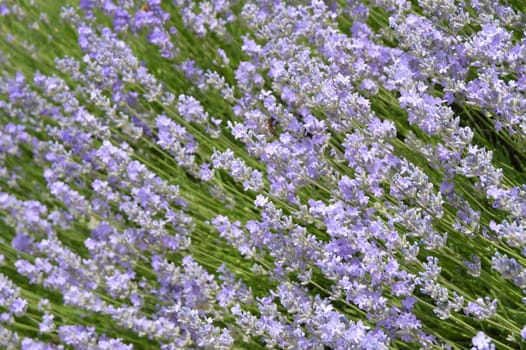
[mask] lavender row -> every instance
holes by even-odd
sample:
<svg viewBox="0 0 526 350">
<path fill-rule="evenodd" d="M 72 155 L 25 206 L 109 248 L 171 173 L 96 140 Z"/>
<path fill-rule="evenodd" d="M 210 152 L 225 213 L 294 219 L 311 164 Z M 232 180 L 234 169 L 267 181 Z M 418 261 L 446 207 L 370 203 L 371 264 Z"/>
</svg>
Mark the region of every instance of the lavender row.
<svg viewBox="0 0 526 350">
<path fill-rule="evenodd" d="M 525 278 L 523 217 L 524 189 L 519 177 L 510 177 L 493 158 L 493 150 L 476 142 L 479 133 L 457 114 L 457 105 L 484 118 L 494 114 L 496 132 L 505 126 L 509 134 L 499 136 L 515 148 L 522 149 L 520 110 L 521 47 L 504 26 L 520 29 L 524 19 L 511 7 L 502 6 L 387 3 L 328 6 L 322 2 L 293 5 L 257 1 L 240 4 L 217 2 L 162 4 L 158 1 L 118 4 L 108 1 L 81 1 L 80 8 L 62 8 L 60 28 L 76 33 L 69 41 L 79 46 L 67 57 L 40 58 L 38 50 L 6 30 L 2 47 L 5 71 L 0 80 L 2 123 L 2 212 L 7 233 L 5 266 L 12 266 L 8 277 L 23 276 L 30 284 L 61 296 L 56 308 L 71 307 L 112 323 L 114 331 L 80 320 L 69 326 L 66 314 L 43 306 L 47 299 L 32 295 L 20 298 L 20 288 L 8 281 L 2 304 L 3 346 L 17 348 L 140 348 L 148 344 L 164 349 L 263 346 L 271 348 L 465 348 L 516 348 L 522 340 Z M 32 31 L 39 26 L 55 27 L 36 8 L 2 5 L 2 16 Z M 390 27 L 377 34 L 369 24 L 381 5 Z M 39 70 L 17 72 L 17 56 L 43 63 Z M 16 327 L 20 323 L 38 327 L 35 335 Z M 353 24 L 341 29 L 342 18 Z M 143 60 L 136 53 L 152 53 Z"/>
</svg>

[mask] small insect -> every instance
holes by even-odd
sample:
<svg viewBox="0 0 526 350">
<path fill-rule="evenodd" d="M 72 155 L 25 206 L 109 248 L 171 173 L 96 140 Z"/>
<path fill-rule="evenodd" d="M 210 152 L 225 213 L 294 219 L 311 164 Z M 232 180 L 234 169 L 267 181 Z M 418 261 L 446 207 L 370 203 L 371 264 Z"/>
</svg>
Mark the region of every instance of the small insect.
<svg viewBox="0 0 526 350">
<path fill-rule="evenodd" d="M 275 118 L 271 117 L 267 120 L 267 125 L 268 129 L 272 135 L 277 136 L 277 135 L 275 127 L 280 123 Z"/>
<path fill-rule="evenodd" d="M 141 7 L 141 11 L 146 12 L 151 12 L 151 9 L 148 3 L 149 2 L 145 2 Z"/>
</svg>

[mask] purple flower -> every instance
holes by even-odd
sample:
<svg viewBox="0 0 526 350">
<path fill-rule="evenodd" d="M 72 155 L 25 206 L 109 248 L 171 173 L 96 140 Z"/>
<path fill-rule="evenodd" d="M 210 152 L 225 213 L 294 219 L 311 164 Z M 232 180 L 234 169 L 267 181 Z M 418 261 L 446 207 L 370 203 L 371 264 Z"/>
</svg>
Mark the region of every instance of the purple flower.
<svg viewBox="0 0 526 350">
<path fill-rule="evenodd" d="M 485 332 L 479 331 L 476 336 L 472 338 L 472 342 L 473 346 L 470 350 L 494 350 L 495 346 L 492 342 L 490 338 L 486 336 Z"/>
<path fill-rule="evenodd" d="M 471 316 L 477 320 L 484 320 L 492 317 L 496 315 L 497 309 L 497 299 L 492 300 L 488 297 L 484 298 L 479 298 L 473 302 L 468 302 L 468 305 L 464 309 L 465 314 Z"/>
</svg>

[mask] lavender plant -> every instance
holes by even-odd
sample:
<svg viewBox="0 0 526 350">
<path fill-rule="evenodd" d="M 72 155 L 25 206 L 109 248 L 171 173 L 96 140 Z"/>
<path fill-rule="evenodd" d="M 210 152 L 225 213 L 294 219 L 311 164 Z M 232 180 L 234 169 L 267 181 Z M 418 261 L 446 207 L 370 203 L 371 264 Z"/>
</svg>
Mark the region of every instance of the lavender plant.
<svg viewBox="0 0 526 350">
<path fill-rule="evenodd" d="M 86 349 L 526 349 L 526 203 L 525 38 L 526 19 L 521 1 L 388 0 L 366 1 L 238 1 L 82 0 L 65 3 L 29 0 L 0 0 L 0 348 L 25 350 Z"/>
</svg>

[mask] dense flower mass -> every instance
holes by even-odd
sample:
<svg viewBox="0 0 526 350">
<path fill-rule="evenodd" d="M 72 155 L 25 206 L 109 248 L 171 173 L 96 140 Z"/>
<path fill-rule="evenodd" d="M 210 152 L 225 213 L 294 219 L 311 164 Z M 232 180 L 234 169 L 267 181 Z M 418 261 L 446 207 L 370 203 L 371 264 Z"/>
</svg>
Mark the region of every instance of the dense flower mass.
<svg viewBox="0 0 526 350">
<path fill-rule="evenodd" d="M 520 0 L 367 0 L 297 1 L 81 0 L 68 2 L 0 0 L 0 349 L 46 350 L 131 349 L 440 349 L 455 350 L 526 349 L 526 8 Z"/>
</svg>

